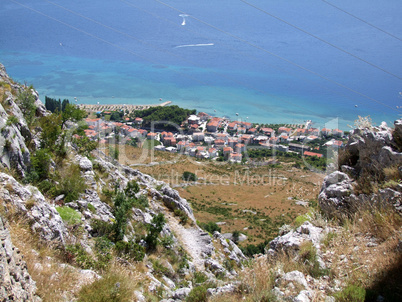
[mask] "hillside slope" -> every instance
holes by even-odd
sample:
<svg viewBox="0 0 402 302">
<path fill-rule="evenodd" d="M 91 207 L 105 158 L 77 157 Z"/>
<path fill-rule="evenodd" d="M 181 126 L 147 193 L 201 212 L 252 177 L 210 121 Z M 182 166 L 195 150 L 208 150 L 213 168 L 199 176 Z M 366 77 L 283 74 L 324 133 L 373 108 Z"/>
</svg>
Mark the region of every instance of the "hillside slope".
<svg viewBox="0 0 402 302">
<path fill-rule="evenodd" d="M 81 125 L 69 120 L 64 128 L 57 124 L 60 114 L 47 112 L 34 89 L 13 82 L 0 65 L 0 93 L 2 97 L 0 105 L 0 187 L 2 252 L 8 261 L 0 264 L 2 276 L 0 298 L 5 301 L 23 299 L 31 301 L 186 301 L 362 301 L 399 301 L 402 297 L 400 277 L 402 244 L 401 199 L 401 154 L 402 120 L 396 121 L 394 130 L 383 125 L 377 128 L 366 126 L 353 132 L 340 160 L 342 172 L 334 172 L 325 178 L 319 197 L 320 209 L 311 208 L 309 214 L 298 217 L 293 224 L 281 226 L 277 237 L 268 244 L 265 254 L 247 260 L 237 245 L 217 232 L 209 234 L 197 225 L 191 205 L 167 184 L 137 170 L 120 164 L 99 150 L 80 148 L 70 138 Z"/>
</svg>

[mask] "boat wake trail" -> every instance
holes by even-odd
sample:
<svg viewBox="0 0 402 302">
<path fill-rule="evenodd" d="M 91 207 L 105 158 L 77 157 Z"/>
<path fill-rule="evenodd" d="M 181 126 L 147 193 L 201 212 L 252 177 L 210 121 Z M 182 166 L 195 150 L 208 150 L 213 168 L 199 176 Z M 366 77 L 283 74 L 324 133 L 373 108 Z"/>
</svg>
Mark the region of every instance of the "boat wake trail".
<svg viewBox="0 0 402 302">
<path fill-rule="evenodd" d="M 191 47 L 199 47 L 210 46 L 214 46 L 214 43 L 207 43 L 203 44 L 192 44 L 180 45 L 173 47 L 176 48 Z"/>
</svg>

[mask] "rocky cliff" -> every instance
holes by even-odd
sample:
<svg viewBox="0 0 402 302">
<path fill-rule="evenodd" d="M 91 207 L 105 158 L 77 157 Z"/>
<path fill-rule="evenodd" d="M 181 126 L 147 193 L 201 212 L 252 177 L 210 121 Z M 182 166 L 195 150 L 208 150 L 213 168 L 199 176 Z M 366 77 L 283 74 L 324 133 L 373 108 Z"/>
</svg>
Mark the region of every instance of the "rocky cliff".
<svg viewBox="0 0 402 302">
<path fill-rule="evenodd" d="M 10 170 L 15 170 L 20 176 L 24 177 L 30 162 L 30 148 L 26 145 L 31 145 L 37 143 L 37 135 L 29 128 L 26 120 L 24 114 L 27 109 L 20 109 L 24 102 L 32 101 L 33 106 L 32 115 L 38 117 L 46 115 L 46 109 L 40 101 L 38 94 L 34 89 L 15 83 L 7 74 L 4 66 L 0 64 L 0 92 L 2 99 L 0 106 L 0 127 L 1 131 L 0 140 L 0 150 L 2 150 L 0 157 L 0 163 Z"/>
<path fill-rule="evenodd" d="M 377 127 L 368 127 L 354 130 L 350 133 L 349 140 L 344 149 L 340 159 L 340 167 L 342 171 L 337 171 L 327 176 L 324 181 L 319 198 L 319 203 L 322 210 L 330 216 L 335 216 L 339 218 L 352 215 L 363 208 L 372 207 L 382 207 L 391 206 L 397 211 L 402 214 L 402 184 L 400 180 L 402 176 L 402 146 L 400 138 L 402 131 L 402 119 L 395 121 L 395 128 L 391 129 L 384 123 Z"/>
</svg>

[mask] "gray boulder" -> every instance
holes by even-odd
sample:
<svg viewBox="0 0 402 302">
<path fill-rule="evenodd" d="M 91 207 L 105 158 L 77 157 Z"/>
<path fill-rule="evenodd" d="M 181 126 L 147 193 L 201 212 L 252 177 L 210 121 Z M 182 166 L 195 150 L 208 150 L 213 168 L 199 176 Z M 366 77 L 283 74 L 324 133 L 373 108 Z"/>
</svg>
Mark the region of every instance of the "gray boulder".
<svg viewBox="0 0 402 302">
<path fill-rule="evenodd" d="M 92 162 L 86 157 L 81 157 L 81 155 L 78 159 L 77 157 L 79 165 L 81 170 L 87 171 L 91 171 L 93 168 Z"/>
<path fill-rule="evenodd" d="M 295 282 L 301 285 L 305 288 L 308 288 L 308 285 L 305 277 L 303 273 L 299 271 L 292 271 L 287 273 L 281 278 L 285 281 L 290 281 Z"/>
<path fill-rule="evenodd" d="M 318 251 L 320 248 L 320 242 L 324 236 L 326 232 L 325 230 L 319 227 L 314 226 L 309 222 L 304 222 L 300 227 L 295 230 L 293 230 L 284 235 L 277 237 L 270 242 L 269 247 L 268 254 L 275 255 L 278 251 L 283 251 L 287 253 L 296 253 L 300 249 L 300 245 L 305 241 L 311 241 Z"/>
<path fill-rule="evenodd" d="M 319 204 L 322 210 L 327 213 L 337 216 L 341 216 L 345 214 L 352 213 L 355 211 L 355 204 L 351 202 L 351 196 L 353 192 L 352 181 L 347 174 L 339 171 L 335 171 L 327 176 L 325 178 L 318 198 Z"/>
</svg>

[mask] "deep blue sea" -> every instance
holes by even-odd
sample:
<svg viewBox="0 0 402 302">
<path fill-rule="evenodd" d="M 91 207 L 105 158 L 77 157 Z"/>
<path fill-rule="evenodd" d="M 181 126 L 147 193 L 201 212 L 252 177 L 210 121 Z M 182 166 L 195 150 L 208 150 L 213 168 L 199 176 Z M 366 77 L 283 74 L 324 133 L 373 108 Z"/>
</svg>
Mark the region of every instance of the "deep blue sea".
<svg viewBox="0 0 402 302">
<path fill-rule="evenodd" d="M 151 104 L 169 100 L 178 105 L 217 115 L 264 123 L 300 123 L 310 118 L 318 128 L 330 123 L 330 127 L 348 128 L 358 116 L 370 115 L 376 124 L 384 121 L 391 123 L 402 115 L 402 0 L 251 0 L 247 1 L 235 0 L 72 0 L 0 0 L 0 61 L 15 80 L 35 85 L 43 101 L 45 96 L 74 99 L 81 103 L 94 103 Z"/>
</svg>

